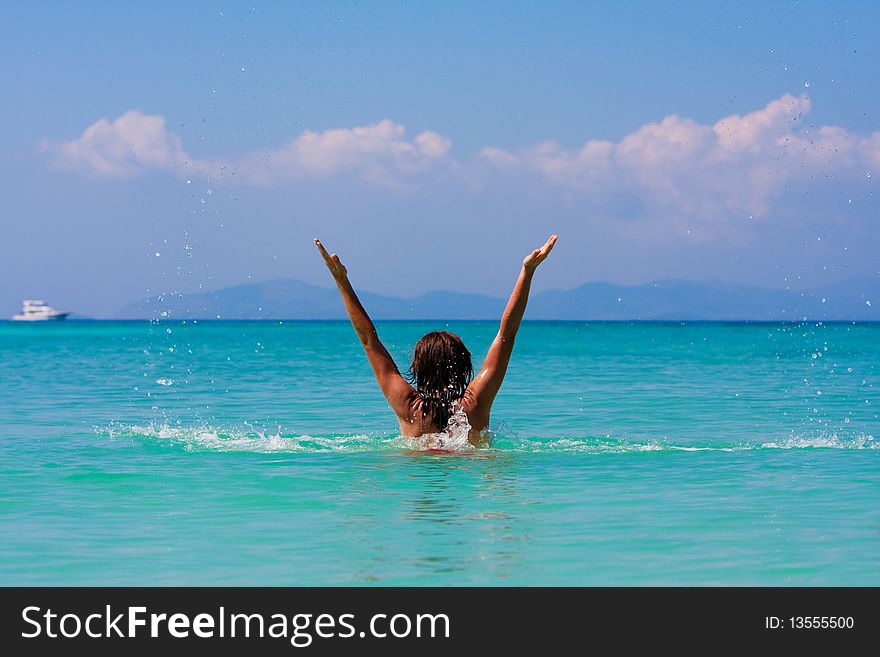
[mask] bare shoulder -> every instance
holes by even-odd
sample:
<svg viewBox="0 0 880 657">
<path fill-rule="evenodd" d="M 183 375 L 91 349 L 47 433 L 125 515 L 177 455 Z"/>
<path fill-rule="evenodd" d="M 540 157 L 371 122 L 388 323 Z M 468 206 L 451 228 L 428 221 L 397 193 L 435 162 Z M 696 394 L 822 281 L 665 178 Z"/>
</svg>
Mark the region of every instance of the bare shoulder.
<svg viewBox="0 0 880 657">
<path fill-rule="evenodd" d="M 399 386 L 393 399 L 389 398 L 392 408 L 400 419 L 411 422 L 421 414 L 421 399 L 415 390 L 409 383 L 402 379 L 404 384 Z"/>
<path fill-rule="evenodd" d="M 482 403 L 479 397 L 469 388 L 465 392 L 461 399 L 462 409 L 468 417 L 468 421 L 474 431 L 481 431 L 488 426 L 491 408 L 491 404 Z"/>
<path fill-rule="evenodd" d="M 460 400 L 462 409 L 468 415 L 478 408 L 478 399 L 471 386 L 468 386 Z"/>
<path fill-rule="evenodd" d="M 403 435 L 411 437 L 418 437 L 436 430 L 431 424 L 431 418 L 424 416 L 423 409 L 422 400 L 414 390 L 412 397 L 402 407 L 400 411 L 395 410 Z"/>
</svg>

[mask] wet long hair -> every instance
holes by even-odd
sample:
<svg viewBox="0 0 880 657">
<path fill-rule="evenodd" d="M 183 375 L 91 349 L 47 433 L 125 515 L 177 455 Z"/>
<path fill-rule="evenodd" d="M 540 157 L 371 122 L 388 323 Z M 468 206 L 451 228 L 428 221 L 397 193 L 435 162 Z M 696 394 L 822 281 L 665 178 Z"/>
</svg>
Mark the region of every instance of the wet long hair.
<svg viewBox="0 0 880 657">
<path fill-rule="evenodd" d="M 434 331 L 423 336 L 415 345 L 412 362 L 406 377 L 415 388 L 422 402 L 422 411 L 423 417 L 430 415 L 432 421 L 441 431 L 445 429 L 453 411 L 453 404 L 461 398 L 473 377 L 473 369 L 470 353 L 459 336 L 448 331 Z"/>
</svg>

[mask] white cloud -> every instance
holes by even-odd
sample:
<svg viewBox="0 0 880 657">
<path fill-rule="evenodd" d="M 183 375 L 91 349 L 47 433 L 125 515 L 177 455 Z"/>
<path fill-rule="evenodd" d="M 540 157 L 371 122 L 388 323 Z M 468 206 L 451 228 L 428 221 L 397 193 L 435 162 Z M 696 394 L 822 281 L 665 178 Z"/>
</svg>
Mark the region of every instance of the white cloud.
<svg viewBox="0 0 880 657">
<path fill-rule="evenodd" d="M 167 130 L 165 119 L 158 115 L 147 115 L 132 109 L 112 122 L 103 118 L 87 128 L 80 138 L 69 142 L 43 144 L 57 166 L 67 169 L 98 176 L 127 177 L 153 170 L 176 170 L 181 176 L 199 172 L 236 174 L 240 180 L 257 184 L 266 184 L 289 179 L 320 178 L 342 173 L 361 175 L 372 182 L 396 186 L 406 177 L 426 170 L 447 158 L 451 145 L 447 138 L 430 131 L 419 133 L 411 142 L 405 138 L 405 127 L 388 120 L 360 127 L 327 130 L 322 132 L 306 131 L 289 143 L 279 148 L 249 154 L 236 161 L 198 160 L 184 152 L 179 135 Z"/>
<path fill-rule="evenodd" d="M 188 156 L 178 135 L 168 130 L 164 117 L 131 110 L 111 122 L 101 118 L 74 141 L 45 145 L 57 166 L 91 175 L 125 177 L 151 171 L 170 171 L 182 176 L 197 174 L 233 176 L 241 184 L 269 185 L 289 181 L 306 181 L 344 175 L 395 188 L 442 172 L 459 174 L 461 185 L 478 191 L 497 178 L 518 184 L 524 180 L 541 193 L 579 195 L 609 216 L 635 212 L 674 227 L 686 227 L 698 223 L 720 226 L 732 218 L 761 218 L 780 211 L 780 197 L 794 189 L 809 190 L 813 181 L 833 176 L 836 181 L 864 180 L 866 172 L 880 168 L 880 131 L 865 137 L 836 126 L 811 127 L 806 117 L 812 106 L 809 97 L 785 95 L 753 113 L 725 117 L 712 125 L 673 115 L 642 126 L 619 141 L 588 140 L 582 147 L 568 150 L 549 140 L 515 152 L 495 147 L 483 148 L 474 160 L 477 166 L 464 167 L 452 159 L 450 139 L 429 130 L 408 138 L 404 126 L 387 119 L 366 126 L 303 132 L 282 146 L 227 160 L 200 160 Z"/>
<path fill-rule="evenodd" d="M 78 139 L 69 142 L 57 143 L 45 142 L 43 147 L 51 153 L 56 164 L 63 168 L 92 175 L 117 177 L 127 177 L 152 169 L 168 169 L 184 165 L 188 159 L 181 145 L 181 140 L 177 135 L 166 130 L 164 118 L 158 115 L 146 115 L 137 110 L 130 110 L 111 122 L 103 118 L 88 127 Z"/>
<path fill-rule="evenodd" d="M 590 139 L 578 150 L 565 150 L 550 141 L 514 153 L 491 146 L 480 151 L 480 161 L 508 177 L 516 171 L 566 189 L 596 196 L 630 194 L 657 213 L 673 213 L 706 219 L 730 213 L 760 217 L 767 216 L 775 200 L 790 185 L 830 173 L 844 178 L 859 176 L 880 164 L 880 131 L 866 138 L 834 126 L 810 127 L 804 119 L 811 106 L 809 97 L 785 95 L 752 114 L 727 116 L 711 126 L 673 115 L 643 126 L 616 143 Z"/>
<path fill-rule="evenodd" d="M 412 142 L 405 139 L 405 127 L 387 119 L 378 123 L 360 127 L 333 129 L 322 132 L 306 131 L 283 147 L 248 155 L 235 167 L 245 179 L 255 183 L 268 184 L 281 180 L 314 177 L 325 177 L 345 172 L 362 175 L 371 182 L 394 185 L 402 181 L 403 177 L 425 171 L 435 164 L 445 160 L 450 148 L 449 140 L 434 132 L 421 132 Z"/>
<path fill-rule="evenodd" d="M 743 116 L 734 115 L 721 119 L 712 127 L 720 154 L 745 153 L 757 154 L 767 148 L 776 145 L 783 145 L 779 138 L 793 133 L 798 123 L 811 108 L 811 102 L 807 96 L 794 97 L 790 95 L 786 95 L 772 102 L 762 109 Z"/>
</svg>

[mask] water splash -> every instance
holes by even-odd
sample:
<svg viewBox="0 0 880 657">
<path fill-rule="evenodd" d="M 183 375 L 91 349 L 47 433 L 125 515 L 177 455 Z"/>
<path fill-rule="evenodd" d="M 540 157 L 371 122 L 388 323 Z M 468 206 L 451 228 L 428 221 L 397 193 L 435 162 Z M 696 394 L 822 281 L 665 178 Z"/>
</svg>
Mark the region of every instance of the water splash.
<svg viewBox="0 0 880 657">
<path fill-rule="evenodd" d="M 617 454 L 639 453 L 702 452 L 739 452 L 756 450 L 827 449 L 879 449 L 880 443 L 873 435 L 861 434 L 845 436 L 834 433 L 793 435 L 773 440 L 747 440 L 737 443 L 707 441 L 702 444 L 676 444 L 667 440 L 635 440 L 611 437 L 521 438 L 495 434 L 491 448 L 475 448 L 468 441 L 469 424 L 456 423 L 446 432 L 411 438 L 395 435 L 342 434 L 316 435 L 285 433 L 280 428 L 275 432 L 257 429 L 246 423 L 245 428 L 189 427 L 149 424 L 145 425 L 114 424 L 108 427 L 95 427 L 96 435 L 116 442 L 129 441 L 136 446 L 152 445 L 191 452 L 311 453 L 401 452 L 415 450 L 439 450 L 457 452 L 491 451 L 521 453 Z"/>
<path fill-rule="evenodd" d="M 302 434 L 283 434 L 280 429 L 276 433 L 254 429 L 251 424 L 245 423 L 246 429 L 229 429 L 210 427 L 185 427 L 164 425 L 114 425 L 108 428 L 96 428 L 96 433 L 115 441 L 130 440 L 143 444 L 152 444 L 170 447 L 182 447 L 185 451 L 202 452 L 251 452 L 255 453 L 342 452 L 377 451 L 385 449 L 404 449 L 409 447 L 402 436 L 382 437 L 360 435 L 313 436 Z"/>
<path fill-rule="evenodd" d="M 818 434 L 814 435 L 793 435 L 773 441 L 751 439 L 736 443 L 712 442 L 701 444 L 675 444 L 665 440 L 634 441 L 622 438 L 600 437 L 547 439 L 536 438 L 515 440 L 500 438 L 495 441 L 495 448 L 526 452 L 577 452 L 595 454 L 609 454 L 651 452 L 737 452 L 757 450 L 794 449 L 879 449 L 880 444 L 872 435 L 860 434 L 846 437 L 835 434 Z"/>
<path fill-rule="evenodd" d="M 442 432 L 427 434 L 417 438 L 410 438 L 414 448 L 448 451 L 462 451 L 476 449 L 469 441 L 469 437 L 471 429 L 467 416 L 460 402 L 455 402 L 452 408 L 453 412 L 448 421 L 446 428 Z"/>
<path fill-rule="evenodd" d="M 808 436 L 802 435 L 792 436 L 780 442 L 765 442 L 760 446 L 765 449 L 792 449 L 815 448 L 842 449 L 875 449 L 880 448 L 880 443 L 871 435 L 861 434 L 851 437 L 841 436 L 835 433 Z"/>
</svg>

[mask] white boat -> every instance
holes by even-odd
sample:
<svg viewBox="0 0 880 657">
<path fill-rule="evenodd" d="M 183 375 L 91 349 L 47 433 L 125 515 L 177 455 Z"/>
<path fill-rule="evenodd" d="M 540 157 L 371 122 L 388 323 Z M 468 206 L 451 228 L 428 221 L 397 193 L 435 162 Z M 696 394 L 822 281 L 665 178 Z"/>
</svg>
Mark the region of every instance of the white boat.
<svg viewBox="0 0 880 657">
<path fill-rule="evenodd" d="M 20 321 L 55 321 L 64 320 L 70 313 L 57 310 L 49 306 L 43 300 L 24 300 L 21 313 L 14 315 L 11 320 Z"/>
</svg>

